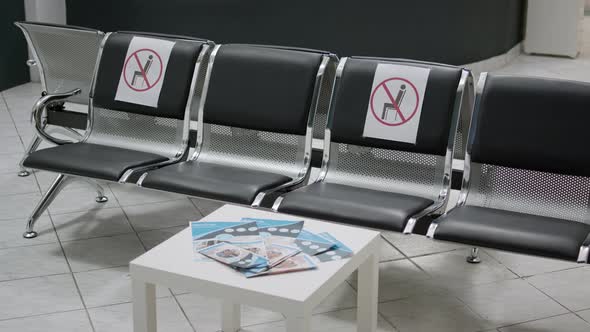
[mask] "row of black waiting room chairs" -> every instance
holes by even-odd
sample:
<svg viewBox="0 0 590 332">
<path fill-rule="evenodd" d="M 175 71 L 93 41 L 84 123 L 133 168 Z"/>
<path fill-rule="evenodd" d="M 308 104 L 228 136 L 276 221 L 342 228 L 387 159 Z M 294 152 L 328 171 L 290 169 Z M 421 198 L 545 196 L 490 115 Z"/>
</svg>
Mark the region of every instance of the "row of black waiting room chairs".
<svg viewBox="0 0 590 332">
<path fill-rule="evenodd" d="M 590 170 L 583 144 L 588 140 L 586 106 L 590 104 L 588 83 L 481 74 L 466 147 L 463 182 L 458 205 L 445 213 L 449 199 L 452 164 L 461 112 L 469 103 L 468 88 L 472 81 L 470 72 L 458 67 L 407 60 L 359 57 L 338 58 L 329 52 L 281 47 L 237 44 L 217 45 L 210 41 L 192 38 L 124 32 L 116 32 L 103 37 L 88 94 L 89 124 L 81 142 L 60 141 L 45 132 L 42 112 L 80 94 L 81 90 L 44 95 L 33 109 L 39 136 L 58 146 L 33 152 L 22 163 L 26 167 L 60 173 L 27 222 L 25 237 L 35 237 L 34 222 L 69 179 L 81 178 L 137 184 L 146 188 L 274 210 L 304 216 L 405 233 L 425 233 L 430 238 L 587 263 L 590 240 L 588 205 L 590 194 Z M 415 144 L 363 137 L 363 125 L 376 66 L 382 62 L 430 69 Z M 175 41 L 157 107 L 139 106 L 114 99 L 127 48 L 133 36 L 140 36 Z M 319 123 L 313 116 L 326 113 L 323 158 L 319 178 L 310 180 L 312 139 Z M 197 144 L 189 144 L 189 130 L 196 121 Z"/>
</svg>

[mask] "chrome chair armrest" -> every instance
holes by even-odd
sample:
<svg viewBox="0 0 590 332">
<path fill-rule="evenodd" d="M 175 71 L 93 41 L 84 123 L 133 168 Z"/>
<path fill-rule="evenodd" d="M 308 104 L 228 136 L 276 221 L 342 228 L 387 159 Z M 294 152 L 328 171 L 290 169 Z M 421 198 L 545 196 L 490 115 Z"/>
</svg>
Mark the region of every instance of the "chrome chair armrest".
<svg viewBox="0 0 590 332">
<path fill-rule="evenodd" d="M 52 136 L 48 134 L 45 130 L 45 124 L 43 120 L 43 113 L 46 108 L 50 105 L 64 101 L 68 98 L 81 93 L 81 89 L 76 89 L 71 91 L 63 93 L 52 94 L 48 94 L 42 97 L 37 101 L 33 107 L 32 112 L 32 120 L 34 121 L 35 129 L 38 135 L 43 139 L 49 142 L 57 145 L 61 145 L 66 144 L 75 143 L 75 141 L 65 140 L 59 139 Z"/>
<path fill-rule="evenodd" d="M 301 176 L 281 185 L 258 193 L 253 202 L 251 206 L 256 208 L 260 207 L 264 198 L 270 194 L 282 191 L 290 191 L 294 190 L 298 188 L 305 183 L 305 181 L 308 176 L 308 174 L 305 176 Z"/>
<path fill-rule="evenodd" d="M 121 177 L 118 182 L 121 183 L 126 183 L 132 175 L 139 173 L 143 173 L 139 178 L 136 183 L 140 188 L 144 179 L 147 175 L 149 171 L 153 170 L 174 164 L 182 161 L 182 156 L 179 157 L 171 159 L 157 163 L 138 167 L 129 169 L 123 173 Z"/>
<path fill-rule="evenodd" d="M 445 199 L 441 199 L 443 200 L 438 200 L 423 210 L 411 216 L 403 230 L 403 234 L 412 234 L 414 228 L 418 220 L 424 217 L 435 213 L 445 206 Z"/>
</svg>

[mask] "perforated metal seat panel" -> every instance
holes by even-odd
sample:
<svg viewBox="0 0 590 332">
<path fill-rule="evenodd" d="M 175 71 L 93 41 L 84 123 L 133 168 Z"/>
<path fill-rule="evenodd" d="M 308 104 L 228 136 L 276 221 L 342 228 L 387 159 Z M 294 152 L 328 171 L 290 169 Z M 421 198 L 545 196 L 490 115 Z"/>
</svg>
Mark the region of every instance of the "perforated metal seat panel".
<svg viewBox="0 0 590 332">
<path fill-rule="evenodd" d="M 183 121 L 169 118 L 164 118 L 124 112 L 107 109 L 94 106 L 92 114 L 92 131 L 85 142 L 96 144 L 123 148 L 157 154 L 169 158 L 173 158 L 182 152 L 183 132 Z"/>
<path fill-rule="evenodd" d="M 100 44 L 104 34 L 100 31 L 88 29 L 78 29 L 74 27 L 48 25 L 32 23 L 20 22 L 16 24 L 23 30 L 33 49 L 40 66 L 42 83 L 48 93 L 61 93 L 80 88 L 81 94 L 71 97 L 68 101 L 81 104 L 88 104 L 88 97 Z"/>
<path fill-rule="evenodd" d="M 295 179 L 303 171 L 301 162 L 305 151 L 305 136 L 284 134 L 217 125 L 203 124 L 203 144 L 197 160 L 203 162 L 263 171 L 287 176 Z"/>
<path fill-rule="evenodd" d="M 590 224 L 590 212 L 588 208 L 588 203 L 590 199 L 590 178 L 527 170 L 484 164 L 472 163 L 469 193 L 465 204 L 556 218 L 581 222 Z"/>
<path fill-rule="evenodd" d="M 436 200 L 443 185 L 444 163 L 444 157 L 440 156 L 366 147 L 340 143 L 331 143 L 329 168 L 324 181 L 328 183 L 334 183 L 388 192 L 394 192 Z"/>
</svg>

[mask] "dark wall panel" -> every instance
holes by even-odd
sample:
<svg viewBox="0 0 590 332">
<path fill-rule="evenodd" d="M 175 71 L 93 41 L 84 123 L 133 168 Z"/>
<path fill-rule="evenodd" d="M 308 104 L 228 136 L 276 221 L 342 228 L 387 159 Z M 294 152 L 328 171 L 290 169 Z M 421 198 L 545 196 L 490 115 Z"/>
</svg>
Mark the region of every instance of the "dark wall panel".
<svg viewBox="0 0 590 332">
<path fill-rule="evenodd" d="M 0 40 L 3 44 L 0 48 L 0 91 L 29 81 L 29 70 L 25 63 L 27 57 L 28 59 L 26 42 L 21 32 L 12 22 L 24 20 L 25 15 L 24 10 L 24 2 L 17 0 L 8 0 L 1 3 L 0 8 Z"/>
<path fill-rule="evenodd" d="M 522 28 L 524 0 L 414 0 L 410 1 L 394 0 L 387 1 L 319 0 L 280 1 L 272 0 L 131 0 L 124 1 L 116 0 L 89 1 L 67 0 L 68 23 L 97 28 L 105 31 L 128 30 L 138 30 L 192 35 L 210 39 L 222 43 L 232 42 L 263 43 L 326 49 L 341 55 L 363 55 L 411 58 L 455 64 L 469 63 L 504 53 L 522 39 Z"/>
</svg>

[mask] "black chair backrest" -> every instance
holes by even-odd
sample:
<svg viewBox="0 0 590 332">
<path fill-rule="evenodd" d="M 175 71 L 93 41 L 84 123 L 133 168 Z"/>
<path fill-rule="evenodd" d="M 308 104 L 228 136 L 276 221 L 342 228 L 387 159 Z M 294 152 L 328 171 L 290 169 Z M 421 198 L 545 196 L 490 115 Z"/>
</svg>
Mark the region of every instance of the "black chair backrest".
<svg viewBox="0 0 590 332">
<path fill-rule="evenodd" d="M 151 116 L 181 120 L 185 117 L 186 104 L 188 100 L 196 62 L 203 45 L 207 44 L 207 40 L 177 36 L 128 32 L 119 32 L 111 34 L 105 42 L 100 60 L 94 89 L 93 100 L 94 105 L 102 108 Z M 171 41 L 175 42 L 170 54 L 160 93 L 157 107 L 146 106 L 117 100 L 115 98 L 122 72 L 126 62 L 126 56 L 131 40 L 136 36 Z"/>
<path fill-rule="evenodd" d="M 444 156 L 446 154 L 457 90 L 462 74 L 462 68 L 452 66 L 374 58 L 357 58 L 353 57 L 348 59 L 342 73 L 339 86 L 335 92 L 331 129 L 331 140 L 335 143 L 341 143 L 418 153 Z M 376 68 L 379 63 L 390 63 L 428 68 L 430 71 L 423 101 L 419 127 L 415 144 L 367 137 L 363 137 L 363 130 Z"/>
<path fill-rule="evenodd" d="M 590 84 L 579 82 L 540 78 L 507 76 L 488 74 L 481 94 L 473 121 L 469 141 L 469 150 L 472 162 L 567 175 L 590 176 L 590 155 L 587 148 L 590 137 Z"/>
<path fill-rule="evenodd" d="M 300 135 L 305 135 L 310 110 L 313 97 L 316 78 L 323 57 L 330 53 L 320 51 L 279 47 L 252 45 L 230 44 L 221 46 L 215 56 L 207 92 L 204 110 L 204 123 L 264 131 Z"/>
</svg>

